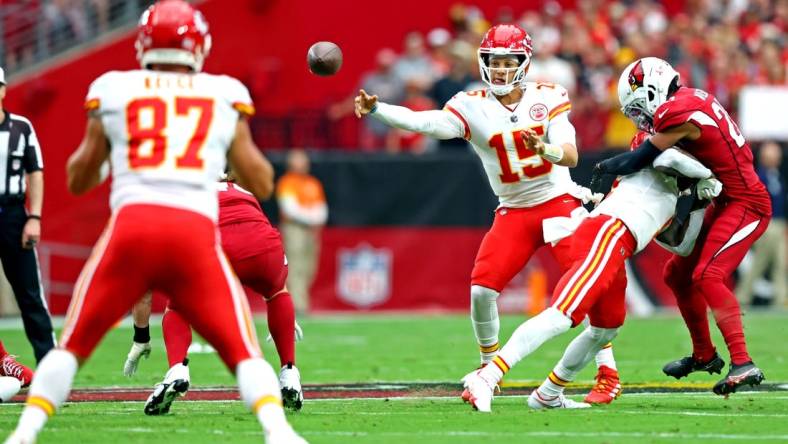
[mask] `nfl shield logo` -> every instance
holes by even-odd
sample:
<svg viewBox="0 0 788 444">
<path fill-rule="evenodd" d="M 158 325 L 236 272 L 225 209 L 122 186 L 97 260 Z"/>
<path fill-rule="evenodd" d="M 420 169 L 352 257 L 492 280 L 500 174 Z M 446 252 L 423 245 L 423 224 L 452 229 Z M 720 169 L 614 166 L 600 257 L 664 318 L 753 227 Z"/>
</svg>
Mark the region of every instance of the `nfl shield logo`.
<svg viewBox="0 0 788 444">
<path fill-rule="evenodd" d="M 391 281 L 392 255 L 391 251 L 387 249 L 376 249 L 366 244 L 362 244 L 352 249 L 340 249 L 338 256 L 339 265 L 338 269 L 337 290 L 340 299 L 354 306 L 361 308 L 367 308 L 385 302 L 390 296 Z"/>
</svg>

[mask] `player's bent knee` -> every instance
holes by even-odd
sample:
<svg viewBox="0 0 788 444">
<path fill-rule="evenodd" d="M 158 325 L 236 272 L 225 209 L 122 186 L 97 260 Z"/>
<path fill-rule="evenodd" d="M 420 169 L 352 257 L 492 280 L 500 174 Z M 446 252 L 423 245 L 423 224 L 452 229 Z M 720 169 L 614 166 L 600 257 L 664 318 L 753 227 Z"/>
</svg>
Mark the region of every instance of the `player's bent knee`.
<svg viewBox="0 0 788 444">
<path fill-rule="evenodd" d="M 595 342 L 601 346 L 610 342 L 617 336 L 619 328 L 605 328 L 590 326 L 589 329 L 589 333 Z"/>
</svg>

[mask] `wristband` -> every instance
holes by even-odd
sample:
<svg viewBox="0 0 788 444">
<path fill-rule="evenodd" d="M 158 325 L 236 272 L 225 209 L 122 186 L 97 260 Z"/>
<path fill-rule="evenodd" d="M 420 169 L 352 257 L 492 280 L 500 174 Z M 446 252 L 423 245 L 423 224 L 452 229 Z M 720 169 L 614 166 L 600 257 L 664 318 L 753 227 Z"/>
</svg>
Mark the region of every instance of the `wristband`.
<svg viewBox="0 0 788 444">
<path fill-rule="evenodd" d="M 553 144 L 545 144 L 544 151 L 542 157 L 554 164 L 558 162 L 563 158 L 564 152 L 563 148 L 559 145 Z"/>
<path fill-rule="evenodd" d="M 37 219 L 35 220 L 41 221 L 41 216 L 39 215 L 28 215 L 27 218 L 28 220 L 33 219 Z"/>
<path fill-rule="evenodd" d="M 369 114 L 374 114 L 378 109 L 378 103 L 376 102 L 372 107 L 369 112 Z"/>
</svg>

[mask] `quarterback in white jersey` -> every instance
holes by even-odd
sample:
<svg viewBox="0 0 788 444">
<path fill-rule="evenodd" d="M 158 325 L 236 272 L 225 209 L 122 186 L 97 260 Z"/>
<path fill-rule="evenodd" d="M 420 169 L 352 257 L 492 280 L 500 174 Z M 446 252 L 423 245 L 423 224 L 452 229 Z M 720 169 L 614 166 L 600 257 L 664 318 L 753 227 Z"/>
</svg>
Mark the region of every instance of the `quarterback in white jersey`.
<svg viewBox="0 0 788 444">
<path fill-rule="evenodd" d="M 217 350 L 222 360 L 237 377 L 242 398 L 253 411 L 265 430 L 266 443 L 297 444 L 306 442 L 295 433 L 284 416 L 277 378 L 271 366 L 262 358 L 246 297 L 224 254 L 217 235 L 217 194 L 215 185 L 228 157 L 240 179 L 260 198 L 271 194 L 273 187 L 272 168 L 253 143 L 245 116 L 253 111 L 246 89 L 235 79 L 199 73 L 212 41 L 203 15 L 183 0 L 164 0 L 151 6 L 141 17 L 136 46 L 142 70 L 106 73 L 94 82 L 87 95 L 88 121 L 84 140 L 68 162 L 68 187 L 73 194 L 82 194 L 102 182 L 101 167 L 109 158 L 113 177 L 111 201 L 112 216 L 76 283 L 58 348 L 49 352 L 39 364 L 20 422 L 6 443 L 33 443 L 49 416 L 66 400 L 79 364 L 89 357 L 105 333 L 148 291 L 157 290 L 168 296 L 171 305 Z M 174 378 L 161 395 L 172 398 L 183 392 Z"/>
<path fill-rule="evenodd" d="M 570 234 L 572 265 L 556 286 L 550 307 L 521 325 L 493 360 L 483 368 L 466 376 L 464 383 L 471 403 L 480 411 L 490 412 L 494 387 L 513 366 L 540 347 L 545 342 L 579 324 L 588 316 L 590 325 L 570 343 L 561 359 L 547 378 L 529 397 L 528 404 L 531 408 L 589 408 L 589 403 L 579 403 L 564 397 L 563 390 L 590 361 L 603 346 L 614 338 L 626 315 L 625 298 L 626 283 L 625 260 L 642 249 L 667 226 L 675 214 L 679 191 L 676 177 L 662 172 L 669 171 L 697 182 L 698 198 L 709 200 L 721 193 L 720 182 L 711 177 L 711 171 L 695 160 L 674 149 L 668 149 L 654 161 L 654 166 L 620 178 L 614 188 L 590 215 L 574 219 L 576 228 L 568 228 L 564 234 L 555 228 L 555 241 Z M 693 232 L 684 233 L 687 241 L 681 243 L 684 251 L 671 250 L 680 254 L 688 254 L 700 230 L 700 223 L 695 223 Z M 572 223 L 554 220 L 545 222 L 563 228 L 571 227 Z M 614 396 L 621 391 L 620 386 L 609 388 L 607 396 Z"/>
<path fill-rule="evenodd" d="M 471 279 L 471 315 L 474 332 L 479 345 L 482 365 L 492 359 L 499 348 L 499 322 L 496 299 L 505 286 L 525 265 L 538 248 L 546 245 L 542 222 L 549 218 L 566 217 L 586 211 L 581 205 L 593 199 L 591 192 L 571 181 L 568 168 L 576 166 L 578 158 L 574 128 L 568 119 L 571 103 L 566 90 L 561 85 L 524 82 L 532 54 L 531 40 L 527 33 L 516 25 L 496 25 L 486 33 L 479 48 L 479 65 L 482 79 L 490 86 L 484 90 L 459 93 L 447 103 L 443 110 L 415 112 L 403 107 L 382 103 L 362 90 L 355 100 L 357 116 L 369 115 L 391 126 L 424 134 L 440 139 L 463 138 L 469 141 L 480 158 L 492 188 L 500 200 L 493 225 L 484 238 L 476 257 Z M 567 242 L 550 247 L 563 271 L 570 265 Z M 599 362 L 613 363 L 612 351 L 608 348 Z"/>
</svg>

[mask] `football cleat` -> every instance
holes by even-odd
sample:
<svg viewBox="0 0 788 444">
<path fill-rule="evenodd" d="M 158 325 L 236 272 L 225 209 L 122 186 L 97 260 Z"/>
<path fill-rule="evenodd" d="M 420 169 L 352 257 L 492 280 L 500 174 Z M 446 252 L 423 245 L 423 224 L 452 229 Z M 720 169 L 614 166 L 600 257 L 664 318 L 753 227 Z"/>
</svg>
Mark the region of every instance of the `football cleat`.
<svg viewBox="0 0 788 444">
<path fill-rule="evenodd" d="M 622 388 L 617 370 L 611 368 L 606 366 L 600 366 L 596 378 L 596 383 L 589 394 L 585 397 L 584 402 L 591 404 L 608 404 L 620 396 L 622 392 Z"/>
<path fill-rule="evenodd" d="M 290 363 L 282 367 L 279 374 L 279 381 L 282 397 L 283 407 L 296 411 L 300 410 L 302 407 L 304 398 L 300 378 L 300 373 L 298 369 Z"/>
<path fill-rule="evenodd" d="M 33 377 L 33 371 L 28 367 L 16 361 L 15 355 L 5 354 L 0 360 L 0 376 L 6 376 L 15 378 L 19 380 L 24 388 L 25 387 L 29 386 Z"/>
<path fill-rule="evenodd" d="M 590 408 L 592 405 L 584 402 L 577 402 L 567 398 L 562 394 L 553 397 L 549 397 L 542 394 L 537 389 L 532 392 L 527 401 L 529 407 L 536 410 L 543 409 L 553 409 L 557 408 L 578 409 Z"/>
<path fill-rule="evenodd" d="M 150 343 L 140 343 L 134 342 L 128 354 L 123 369 L 124 376 L 129 377 L 133 376 L 136 372 L 141 358 L 148 359 L 152 350 Z"/>
<path fill-rule="evenodd" d="M 711 359 L 705 362 L 698 361 L 692 356 L 688 356 L 675 361 L 670 362 L 663 367 L 663 372 L 667 375 L 679 379 L 688 375 L 693 372 L 700 371 L 705 371 L 711 374 L 713 373 L 720 374 L 722 369 L 725 365 L 724 360 L 715 352 Z"/>
<path fill-rule="evenodd" d="M 476 410 L 480 412 L 487 413 L 491 412 L 491 404 L 496 384 L 483 378 L 480 370 L 475 370 L 465 376 L 462 380 L 464 388 L 463 399 L 467 396 L 467 400 L 472 406 Z"/>
<path fill-rule="evenodd" d="M 168 413 L 172 403 L 177 397 L 184 396 L 188 389 L 190 384 L 190 379 L 188 365 L 188 359 L 184 359 L 183 363 L 174 365 L 167 373 L 163 381 L 155 386 L 153 393 L 148 398 L 144 407 L 144 413 L 151 416 L 162 415 Z"/>
<path fill-rule="evenodd" d="M 265 431 L 265 440 L 266 444 L 307 444 L 307 441 L 296 433 L 287 423 L 284 427 L 280 427 L 273 431 Z"/>
<path fill-rule="evenodd" d="M 759 385 L 765 378 L 763 372 L 751 361 L 744 364 L 738 365 L 731 364 L 729 371 L 726 377 L 716 383 L 713 388 L 713 392 L 718 395 L 725 396 L 736 392 L 739 387 L 746 385 L 752 386 Z"/>
</svg>

